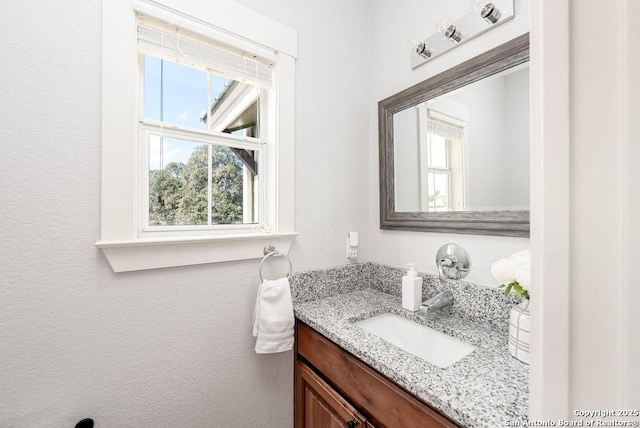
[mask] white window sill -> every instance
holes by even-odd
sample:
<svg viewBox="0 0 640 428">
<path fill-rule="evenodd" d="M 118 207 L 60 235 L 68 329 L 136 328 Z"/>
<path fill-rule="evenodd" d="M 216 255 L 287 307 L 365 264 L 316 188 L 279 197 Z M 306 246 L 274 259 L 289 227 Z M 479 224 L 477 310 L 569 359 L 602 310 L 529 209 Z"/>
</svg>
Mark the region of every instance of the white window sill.
<svg viewBox="0 0 640 428">
<path fill-rule="evenodd" d="M 190 265 L 259 258 L 264 257 L 263 250 L 265 245 L 271 244 L 280 252 L 287 254 L 292 242 L 297 233 L 258 233 L 231 235 L 223 235 L 202 237 L 160 238 L 147 238 L 131 240 L 112 240 L 96 242 L 96 246 L 103 251 L 111 266 L 115 272 L 122 272 Z"/>
</svg>

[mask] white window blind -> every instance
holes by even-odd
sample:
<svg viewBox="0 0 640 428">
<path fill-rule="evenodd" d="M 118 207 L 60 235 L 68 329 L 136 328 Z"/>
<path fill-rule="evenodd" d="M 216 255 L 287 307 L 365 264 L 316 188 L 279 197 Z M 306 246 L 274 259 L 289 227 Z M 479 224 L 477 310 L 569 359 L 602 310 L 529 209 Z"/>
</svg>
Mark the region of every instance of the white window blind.
<svg viewBox="0 0 640 428">
<path fill-rule="evenodd" d="M 142 14 L 138 12 L 137 35 L 139 52 L 183 64 L 218 74 L 243 82 L 252 83 L 265 88 L 270 88 L 272 84 L 272 61 L 261 58 L 255 54 L 221 44 L 189 31 Z"/>
<path fill-rule="evenodd" d="M 434 114 L 434 112 L 428 109 L 428 131 L 433 134 L 439 135 L 449 140 L 458 140 L 462 139 L 463 135 L 463 127 L 441 120 L 437 118 L 438 114 Z"/>
</svg>

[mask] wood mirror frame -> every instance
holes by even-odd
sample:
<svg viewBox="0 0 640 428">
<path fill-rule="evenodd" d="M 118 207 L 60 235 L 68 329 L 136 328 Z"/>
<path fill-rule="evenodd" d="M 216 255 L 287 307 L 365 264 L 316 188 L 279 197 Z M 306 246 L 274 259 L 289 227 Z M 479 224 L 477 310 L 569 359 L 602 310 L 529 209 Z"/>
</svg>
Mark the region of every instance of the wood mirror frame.
<svg viewBox="0 0 640 428">
<path fill-rule="evenodd" d="M 378 103 L 379 137 L 379 155 L 380 229 L 388 229 L 418 231 L 529 237 L 529 211 L 460 211 L 438 212 L 396 212 L 395 207 L 394 170 L 394 138 L 393 115 L 398 112 L 528 61 L 529 57 L 529 34 L 527 33 L 424 81 L 419 83 L 383 100 Z"/>
</svg>

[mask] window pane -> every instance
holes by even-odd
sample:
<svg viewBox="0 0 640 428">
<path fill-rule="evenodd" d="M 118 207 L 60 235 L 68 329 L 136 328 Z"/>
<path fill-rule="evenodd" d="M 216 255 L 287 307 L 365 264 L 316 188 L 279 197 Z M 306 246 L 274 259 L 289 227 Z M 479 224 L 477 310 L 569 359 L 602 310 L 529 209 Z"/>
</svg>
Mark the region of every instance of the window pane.
<svg viewBox="0 0 640 428">
<path fill-rule="evenodd" d="M 432 134 L 430 140 L 430 167 L 435 168 L 447 169 L 448 167 L 446 145 L 446 141 L 444 137 L 437 135 Z"/>
<path fill-rule="evenodd" d="M 429 211 L 448 211 L 450 206 L 449 201 L 449 178 L 448 174 L 428 173 Z"/>
<path fill-rule="evenodd" d="M 160 113 L 161 109 L 161 59 L 145 55 L 144 60 L 144 118 L 153 120 L 160 121 L 161 117 Z"/>
<path fill-rule="evenodd" d="M 241 82 L 211 74 L 211 97 L 210 118 L 206 118 L 206 112 L 201 119 L 205 123 L 209 123 L 209 129 L 218 132 L 229 133 L 240 136 L 259 137 L 257 130 L 258 110 L 259 106 L 258 97 L 258 88 Z"/>
<path fill-rule="evenodd" d="M 154 135 L 150 139 L 149 192 L 149 222 L 150 226 L 165 225 L 207 225 L 208 201 L 208 145 L 193 142 Z"/>
<path fill-rule="evenodd" d="M 228 78 L 214 74 L 210 74 L 211 84 L 211 91 L 210 98 L 212 102 L 214 102 L 220 99 L 221 95 L 225 90 L 226 86 L 232 82 L 232 80 Z"/>
<path fill-rule="evenodd" d="M 145 56 L 144 81 L 144 118 L 175 124 L 181 126 L 196 128 L 202 128 L 206 126 L 200 117 L 206 112 L 207 100 L 207 72 L 150 56 Z"/>
<path fill-rule="evenodd" d="M 252 151 L 152 135 L 149 146 L 149 226 L 231 224 L 257 223 L 258 179 L 257 153 Z M 209 180 L 209 169 L 211 169 L 211 180 Z"/>
<path fill-rule="evenodd" d="M 254 86 L 196 69 L 154 57 L 145 55 L 144 60 L 144 118 L 185 127 L 200 128 L 207 128 L 217 132 L 229 133 L 240 136 L 258 137 L 258 88 Z M 208 90 L 210 103 L 208 117 L 207 112 L 207 94 Z"/>
<path fill-rule="evenodd" d="M 247 196 L 251 196 L 251 186 L 245 187 L 245 176 L 243 163 L 239 156 L 243 156 L 249 163 L 252 158 L 250 152 L 240 149 L 231 149 L 227 147 L 212 146 L 212 199 L 211 224 L 232 224 L 243 223 L 244 191 L 248 192 Z M 248 202 L 246 209 L 251 210 L 252 203 Z M 253 217 L 249 215 L 248 222 L 252 222 Z M 251 180 L 249 173 L 246 180 Z"/>
</svg>

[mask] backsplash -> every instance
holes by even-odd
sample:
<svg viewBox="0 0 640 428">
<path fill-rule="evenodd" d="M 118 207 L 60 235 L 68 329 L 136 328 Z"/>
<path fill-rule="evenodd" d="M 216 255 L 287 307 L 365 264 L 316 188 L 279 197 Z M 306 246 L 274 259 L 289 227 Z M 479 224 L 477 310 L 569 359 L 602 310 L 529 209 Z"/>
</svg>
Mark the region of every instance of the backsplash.
<svg viewBox="0 0 640 428">
<path fill-rule="evenodd" d="M 290 278 L 292 297 L 294 304 L 321 299 L 335 295 L 354 291 L 367 288 L 374 288 L 372 283 L 375 282 L 371 274 L 373 263 L 345 265 L 326 269 L 318 269 L 294 273 Z"/>
<path fill-rule="evenodd" d="M 290 279 L 294 304 L 315 300 L 363 289 L 371 288 L 397 297 L 401 297 L 401 277 L 407 273 L 405 269 L 368 262 L 361 264 L 345 265 L 332 268 L 306 271 L 293 274 Z M 422 295 L 424 300 L 446 289 L 450 290 L 456 300 L 451 310 L 454 315 L 492 326 L 499 329 L 508 329 L 509 310 L 520 301 L 520 297 L 510 296 L 505 296 L 503 290 L 463 281 L 447 280 L 445 284 L 441 284 L 439 278 L 435 275 L 420 273 L 423 280 L 423 291 Z"/>
</svg>

